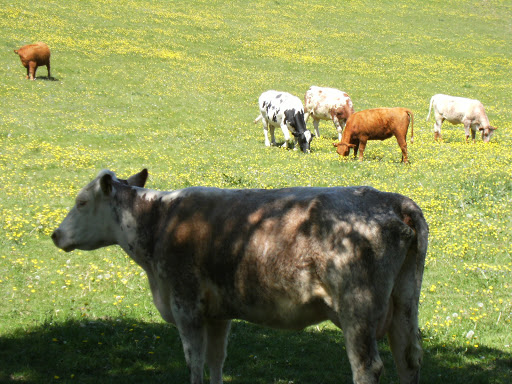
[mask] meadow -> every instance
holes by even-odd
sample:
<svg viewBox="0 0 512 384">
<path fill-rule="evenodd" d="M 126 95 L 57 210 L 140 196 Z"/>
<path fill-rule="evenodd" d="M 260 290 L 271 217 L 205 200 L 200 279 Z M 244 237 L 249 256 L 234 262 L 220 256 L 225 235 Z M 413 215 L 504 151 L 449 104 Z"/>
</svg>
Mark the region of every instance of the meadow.
<svg viewBox="0 0 512 384">
<path fill-rule="evenodd" d="M 512 105 L 509 98 L 512 93 L 512 4 L 505 0 L 388 1 L 354 0 L 338 4 L 325 0 L 313 0 L 305 4 L 288 0 L 232 1 L 97 0 L 28 2 L 0 0 L 0 297 L 0 383 L 185 383 L 188 377 L 177 329 L 163 322 L 152 303 L 145 274 L 118 247 L 68 253 L 56 249 L 49 236 L 73 205 L 76 193 L 105 167 L 124 177 L 148 167 L 148 188 L 167 190 L 199 185 L 229 188 L 273 188 L 293 186 L 335 186 L 366 185 L 409 196 L 420 205 L 430 226 L 430 242 L 421 297 L 420 320 L 424 351 L 422 383 L 510 383 L 512 379 Z M 313 140 L 311 154 L 265 146 L 262 127 L 252 123 L 258 114 L 257 97 L 268 89 L 287 91 L 301 98 L 312 84 L 342 89 L 351 96 L 356 110 L 397 106 L 411 108 L 415 115 L 414 144 L 408 143 L 410 165 L 404 165 L 395 139 L 367 143 L 364 162 L 338 157 L 332 144 L 337 135 L 332 123 L 320 122 L 321 137 Z M 340 330 L 326 322 L 299 332 L 274 331 L 237 320 L 230 336 L 224 379 L 226 383 L 338 383 L 352 380 Z M 479 99 L 484 104 L 492 125 L 498 127 L 490 143 L 465 143 L 463 126 L 442 125 L 443 142 L 434 142 L 433 121 L 426 122 L 430 97 L 438 92 Z M 45 66 L 38 69 L 36 82 L 25 80 L 26 71 L 12 50 L 36 41 L 45 41 L 52 49 L 52 78 L 48 80 Z M 386 368 L 381 383 L 398 382 L 386 341 L 380 345 Z"/>
</svg>

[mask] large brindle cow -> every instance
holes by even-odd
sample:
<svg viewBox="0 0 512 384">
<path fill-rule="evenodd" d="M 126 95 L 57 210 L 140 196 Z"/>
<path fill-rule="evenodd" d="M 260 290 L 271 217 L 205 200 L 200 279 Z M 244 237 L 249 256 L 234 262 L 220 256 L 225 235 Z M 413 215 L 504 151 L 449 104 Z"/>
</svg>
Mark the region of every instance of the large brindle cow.
<svg viewBox="0 0 512 384">
<path fill-rule="evenodd" d="M 382 192 L 369 187 L 291 188 L 270 190 L 254 189 L 235 190 L 200 187 L 164 192 L 143 188 L 148 175 L 146 169 L 126 180 L 118 179 L 112 171 L 104 170 L 78 194 L 75 205 L 52 235 L 55 245 L 67 252 L 77 249 L 90 250 L 118 244 L 146 271 L 155 304 L 164 319 L 178 327 L 192 384 L 202 383 L 205 361 L 210 368 L 210 384 L 222 384 L 222 371 L 231 319 L 241 319 L 275 328 L 298 329 L 329 319 L 343 330 L 354 383 L 377 384 L 383 368 L 377 346 L 377 339 L 387 334 L 401 384 L 418 383 L 422 353 L 418 331 L 418 306 L 428 239 L 428 227 L 421 210 L 411 199 L 398 194 Z"/>
</svg>

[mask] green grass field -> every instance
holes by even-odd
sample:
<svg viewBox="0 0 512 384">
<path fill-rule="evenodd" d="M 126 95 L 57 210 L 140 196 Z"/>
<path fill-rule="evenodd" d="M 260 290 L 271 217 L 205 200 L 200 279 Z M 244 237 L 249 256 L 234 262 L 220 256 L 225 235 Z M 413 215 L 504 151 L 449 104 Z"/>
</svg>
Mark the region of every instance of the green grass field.
<svg viewBox="0 0 512 384">
<path fill-rule="evenodd" d="M 147 167 L 150 173 L 148 188 L 175 189 L 195 185 L 235 188 L 270 188 L 292 186 L 368 185 L 410 196 L 421 206 L 430 225 L 431 235 L 420 308 L 424 353 L 422 383 L 510 383 L 512 379 L 512 105 L 509 98 L 512 93 L 512 4 L 508 1 L 348 1 L 343 3 L 321 0 L 301 3 L 289 0 L 233 1 L 100 0 L 25 2 L 0 0 L 0 297 L 0 383 L 186 383 L 188 375 L 177 330 L 158 317 L 143 272 L 117 247 L 67 254 L 54 247 L 49 236 L 73 204 L 76 193 L 104 167 L 123 177 Z M 312 140 L 312 153 L 265 147 L 262 126 L 252 124 L 258 114 L 257 97 L 269 88 L 286 91 L 301 97 L 311 85 L 335 87 L 349 93 L 356 109 L 402 106 L 415 112 L 414 144 L 408 144 L 410 165 L 400 164 L 401 154 L 395 139 L 368 143 L 363 163 L 350 158 L 339 159 L 332 144 L 337 135 L 332 123 L 320 123 L 321 138 Z M 243 322 L 234 322 L 223 379 L 228 383 L 350 383 L 351 375 L 341 332 L 328 322 L 298 332 L 275 331 Z M 426 122 L 430 97 L 438 92 L 482 100 L 496 132 L 490 143 L 465 144 L 463 127 L 443 124 L 443 142 L 433 142 L 433 122 Z M 39 68 L 37 81 L 25 80 L 25 70 L 12 50 L 36 41 L 45 41 L 52 50 L 52 80 L 46 79 L 46 67 Z M 386 370 L 381 383 L 398 382 L 387 342 L 380 343 Z"/>
</svg>

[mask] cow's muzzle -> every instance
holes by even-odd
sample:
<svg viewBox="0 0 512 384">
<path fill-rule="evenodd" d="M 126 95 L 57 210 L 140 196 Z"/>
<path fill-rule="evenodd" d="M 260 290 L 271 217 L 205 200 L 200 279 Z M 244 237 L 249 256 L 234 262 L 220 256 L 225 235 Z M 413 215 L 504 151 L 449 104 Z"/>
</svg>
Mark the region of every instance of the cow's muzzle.
<svg viewBox="0 0 512 384">
<path fill-rule="evenodd" d="M 57 228 L 52 234 L 51 237 L 55 245 L 56 246 L 61 249 L 67 252 L 73 251 L 76 247 L 72 245 L 63 245 L 62 242 L 63 235 L 61 234 L 63 233 L 61 229 Z"/>
</svg>

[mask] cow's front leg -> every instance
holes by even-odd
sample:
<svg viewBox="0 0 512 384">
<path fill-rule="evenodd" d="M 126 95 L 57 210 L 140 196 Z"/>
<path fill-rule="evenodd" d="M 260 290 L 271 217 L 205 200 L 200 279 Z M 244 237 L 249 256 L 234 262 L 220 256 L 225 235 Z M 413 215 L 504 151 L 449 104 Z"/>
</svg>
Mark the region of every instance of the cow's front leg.
<svg viewBox="0 0 512 384">
<path fill-rule="evenodd" d="M 203 372 L 205 360 L 206 342 L 207 333 L 203 318 L 197 309 L 190 305 L 184 305 L 180 303 L 180 305 L 173 305 L 173 314 L 181 339 L 186 362 L 190 372 L 190 384 L 203 384 Z"/>
<path fill-rule="evenodd" d="M 341 123 L 337 117 L 333 117 L 333 122 L 338 133 L 338 138 L 341 142 L 342 134 L 345 124 L 345 122 Z"/>
<path fill-rule="evenodd" d="M 359 149 L 359 161 L 363 161 L 364 149 L 365 151 L 366 144 L 366 140 L 360 140 L 359 145 L 357 148 L 357 145 L 354 149 L 354 157 L 355 157 L 357 153 L 357 149 L 358 147 Z"/>
<path fill-rule="evenodd" d="M 207 362 L 210 372 L 210 384 L 222 384 L 222 372 L 223 366 L 227 353 L 226 351 L 228 334 L 230 329 L 231 321 L 209 321 L 207 324 Z"/>
<path fill-rule="evenodd" d="M 466 142 L 467 143 L 469 139 L 470 133 L 470 124 L 466 123 L 465 122 L 464 126 Z"/>
<path fill-rule="evenodd" d="M 287 148 L 288 148 L 288 144 L 291 138 L 290 135 L 289 130 L 286 124 L 281 124 L 281 128 L 285 139 L 284 145 L 283 143 L 282 147 Z"/>
<path fill-rule="evenodd" d="M 269 128 L 271 139 L 271 145 L 274 146 L 276 145 L 275 134 L 275 127 L 271 125 L 270 124 Z"/>
<path fill-rule="evenodd" d="M 477 126 L 471 126 L 471 130 L 472 142 L 475 143 L 476 143 L 476 136 Z"/>
</svg>

